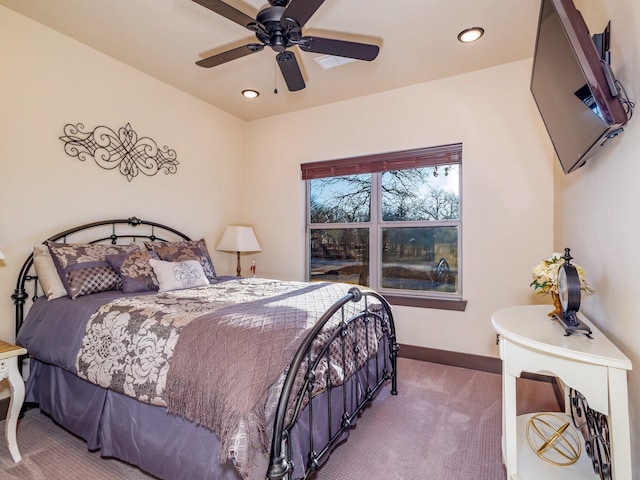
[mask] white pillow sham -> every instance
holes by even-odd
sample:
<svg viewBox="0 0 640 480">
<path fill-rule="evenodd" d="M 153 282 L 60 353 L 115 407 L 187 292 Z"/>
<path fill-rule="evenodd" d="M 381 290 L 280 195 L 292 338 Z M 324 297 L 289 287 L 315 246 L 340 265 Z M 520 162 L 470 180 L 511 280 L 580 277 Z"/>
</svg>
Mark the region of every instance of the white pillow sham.
<svg viewBox="0 0 640 480">
<path fill-rule="evenodd" d="M 47 246 L 43 244 L 35 244 L 33 250 L 33 260 L 34 266 L 38 280 L 43 291 L 49 300 L 62 297 L 67 296 L 67 292 L 60 278 L 52 257 Z"/>
<path fill-rule="evenodd" d="M 153 259 L 148 260 L 158 280 L 159 286 L 159 292 L 163 292 L 196 287 L 208 285 L 210 283 L 205 274 L 202 266 L 198 260 L 188 260 L 180 262 L 172 262 Z"/>
</svg>

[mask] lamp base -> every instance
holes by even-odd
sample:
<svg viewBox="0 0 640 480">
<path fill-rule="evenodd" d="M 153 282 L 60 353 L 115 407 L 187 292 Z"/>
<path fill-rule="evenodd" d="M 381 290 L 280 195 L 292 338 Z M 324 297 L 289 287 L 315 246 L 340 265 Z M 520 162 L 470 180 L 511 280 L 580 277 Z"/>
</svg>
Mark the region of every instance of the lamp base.
<svg viewBox="0 0 640 480">
<path fill-rule="evenodd" d="M 240 256 L 240 252 L 237 252 L 237 267 L 236 271 L 237 273 L 237 277 L 241 277 L 241 267 Z"/>
</svg>

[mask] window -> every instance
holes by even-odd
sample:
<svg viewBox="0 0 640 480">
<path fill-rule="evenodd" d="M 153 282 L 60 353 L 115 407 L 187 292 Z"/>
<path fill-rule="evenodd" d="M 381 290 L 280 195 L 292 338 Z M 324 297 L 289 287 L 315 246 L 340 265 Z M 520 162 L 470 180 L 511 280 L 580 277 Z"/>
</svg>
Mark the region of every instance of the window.
<svg viewBox="0 0 640 480">
<path fill-rule="evenodd" d="M 466 302 L 462 301 L 461 282 L 461 204 L 460 200 L 462 144 L 450 145 L 353 158 L 302 164 L 302 176 L 307 184 L 307 239 L 308 277 L 310 281 L 337 281 L 372 287 L 396 304 L 463 310 Z"/>
</svg>

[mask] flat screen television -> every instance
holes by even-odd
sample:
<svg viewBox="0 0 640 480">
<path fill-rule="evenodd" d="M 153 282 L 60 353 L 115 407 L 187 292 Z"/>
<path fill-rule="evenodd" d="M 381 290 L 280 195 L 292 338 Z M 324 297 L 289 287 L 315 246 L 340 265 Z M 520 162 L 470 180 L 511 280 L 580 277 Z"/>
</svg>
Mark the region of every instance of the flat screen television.
<svg viewBox="0 0 640 480">
<path fill-rule="evenodd" d="M 580 13 L 571 0 L 542 0 L 539 19 L 530 88 L 564 172 L 569 174 L 584 165 L 588 157 L 607 141 L 622 132 L 622 127 L 627 121 L 627 115 L 622 102 L 615 91 L 616 85 L 604 52 L 599 52 Z M 606 46 L 607 42 L 598 42 Z"/>
</svg>

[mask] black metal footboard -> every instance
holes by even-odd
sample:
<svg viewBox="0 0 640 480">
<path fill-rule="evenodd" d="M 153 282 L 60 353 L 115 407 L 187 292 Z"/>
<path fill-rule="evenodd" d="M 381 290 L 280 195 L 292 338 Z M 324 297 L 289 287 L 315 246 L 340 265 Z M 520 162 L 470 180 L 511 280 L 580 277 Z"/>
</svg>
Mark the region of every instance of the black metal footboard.
<svg viewBox="0 0 640 480">
<path fill-rule="evenodd" d="M 396 339 L 395 327 L 390 306 L 381 295 L 354 287 L 324 314 L 299 348 L 288 371 L 276 411 L 267 479 L 291 479 L 294 468 L 290 438 L 292 429 L 302 414 L 308 417 L 308 446 L 304 478 L 311 476 L 336 443 L 341 440 L 356 418 L 372 400 L 375 394 L 387 381 L 391 380 L 391 395 L 397 395 L 396 359 L 399 348 Z M 359 374 L 355 374 L 350 380 L 355 388 L 346 388 L 347 379 L 340 385 L 326 371 L 332 360 L 345 367 L 360 358 L 366 359 Z M 314 412 L 313 397 L 321 390 L 330 399 L 322 412 Z M 338 328 L 332 328 L 328 339 L 323 339 L 322 346 L 318 351 L 317 340 L 329 322 L 336 322 L 337 317 Z M 361 302 L 363 307 L 357 314 L 348 317 L 345 307 L 351 302 Z M 342 399 L 339 409 L 331 399 L 333 389 L 338 390 Z M 318 442 L 313 432 L 317 429 L 328 432 L 326 438 Z M 364 345 L 353 340 L 355 336 L 365 337 Z M 339 418 L 339 426 L 335 429 L 336 419 Z"/>
</svg>

